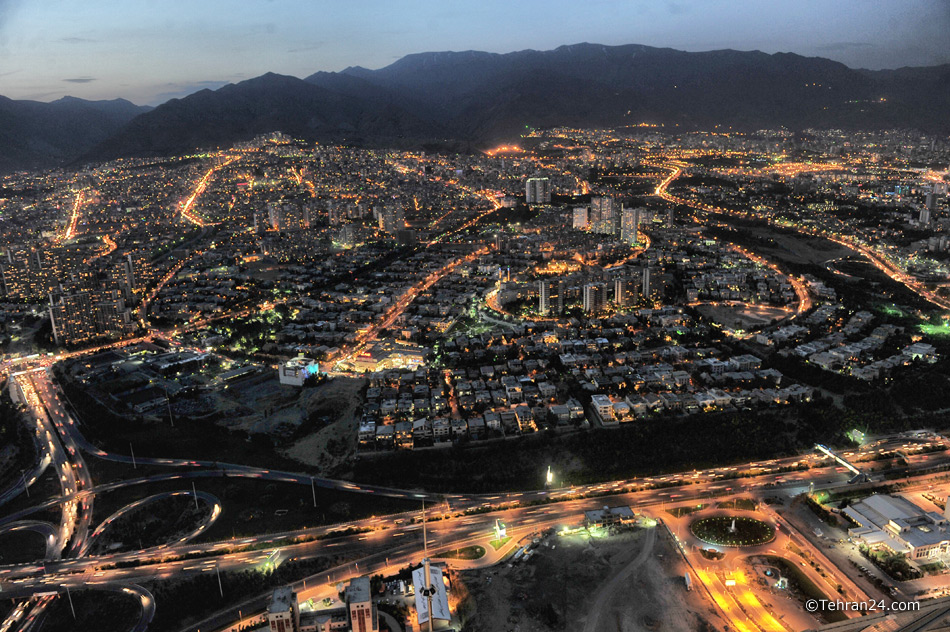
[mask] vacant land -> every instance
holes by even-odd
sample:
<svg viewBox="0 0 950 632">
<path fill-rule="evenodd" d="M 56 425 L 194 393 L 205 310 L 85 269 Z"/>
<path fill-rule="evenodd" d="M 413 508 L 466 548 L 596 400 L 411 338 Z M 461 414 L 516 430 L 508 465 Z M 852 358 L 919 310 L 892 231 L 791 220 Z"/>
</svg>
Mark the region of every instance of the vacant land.
<svg viewBox="0 0 950 632">
<path fill-rule="evenodd" d="M 237 380 L 227 388 L 214 391 L 215 407 L 219 414 L 219 422 L 229 428 L 242 430 L 252 433 L 260 433 L 275 434 L 288 431 L 301 423 L 302 419 L 298 405 L 301 389 L 292 386 L 280 384 L 276 375 L 271 370 L 245 379 Z"/>
<path fill-rule="evenodd" d="M 830 259 L 845 257 L 854 254 L 851 250 L 834 242 L 805 235 L 794 235 L 764 227 L 760 228 L 748 229 L 752 234 L 769 240 L 769 244 L 757 247 L 756 251 L 765 256 L 773 256 L 783 260 L 795 263 L 812 264 L 822 264 Z"/>
<path fill-rule="evenodd" d="M 307 429 L 312 429 L 310 433 L 300 438 L 282 452 L 284 456 L 318 468 L 322 472 L 327 472 L 354 457 L 357 449 L 357 434 L 362 391 L 366 384 L 365 379 L 353 378 L 336 378 L 302 395 L 300 405 L 308 422 Z"/>
<path fill-rule="evenodd" d="M 696 308 L 703 316 L 726 327 L 738 329 L 750 329 L 766 325 L 775 320 L 780 320 L 791 315 L 791 310 L 781 307 L 738 303 L 703 304 Z"/>
<path fill-rule="evenodd" d="M 650 528 L 625 530 L 605 537 L 589 539 L 586 535 L 559 536 L 551 535 L 544 537 L 531 558 L 526 561 L 461 574 L 471 596 L 463 608 L 465 614 L 464 629 L 474 632 L 513 629 L 541 632 L 567 630 L 590 632 L 622 630 L 660 630 L 681 631 L 712 630 L 719 621 L 696 591 L 688 592 L 685 588 L 682 569 L 665 531 Z"/>
</svg>

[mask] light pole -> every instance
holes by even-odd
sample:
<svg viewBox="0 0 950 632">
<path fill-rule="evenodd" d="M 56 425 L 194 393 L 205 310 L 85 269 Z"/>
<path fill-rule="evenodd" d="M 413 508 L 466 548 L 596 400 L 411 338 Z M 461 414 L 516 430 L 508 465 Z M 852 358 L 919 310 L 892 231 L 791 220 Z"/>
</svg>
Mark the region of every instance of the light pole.
<svg viewBox="0 0 950 632">
<path fill-rule="evenodd" d="M 174 427 L 174 424 L 172 410 L 170 406 L 170 400 L 168 394 L 167 388 L 167 384 L 163 381 L 163 386 L 167 407 L 169 418 L 170 423 L 171 427 Z"/>
<path fill-rule="evenodd" d="M 76 619 L 76 615 L 73 602 L 71 598 L 71 594 L 68 585 L 65 586 L 73 618 Z"/>
</svg>

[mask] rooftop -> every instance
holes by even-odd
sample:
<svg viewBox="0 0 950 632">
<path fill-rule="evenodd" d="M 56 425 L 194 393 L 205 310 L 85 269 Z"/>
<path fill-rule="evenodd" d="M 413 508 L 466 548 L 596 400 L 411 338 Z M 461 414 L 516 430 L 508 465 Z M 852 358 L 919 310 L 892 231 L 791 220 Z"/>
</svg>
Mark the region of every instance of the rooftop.
<svg viewBox="0 0 950 632">
<path fill-rule="evenodd" d="M 296 596 L 292 589 L 288 586 L 275 588 L 268 610 L 269 613 L 276 613 L 285 612 L 291 609 L 296 603 Z"/>
<path fill-rule="evenodd" d="M 370 601 L 371 597 L 370 581 L 368 577 L 363 576 L 352 579 L 346 590 L 346 594 L 348 602 L 365 602 Z"/>
</svg>

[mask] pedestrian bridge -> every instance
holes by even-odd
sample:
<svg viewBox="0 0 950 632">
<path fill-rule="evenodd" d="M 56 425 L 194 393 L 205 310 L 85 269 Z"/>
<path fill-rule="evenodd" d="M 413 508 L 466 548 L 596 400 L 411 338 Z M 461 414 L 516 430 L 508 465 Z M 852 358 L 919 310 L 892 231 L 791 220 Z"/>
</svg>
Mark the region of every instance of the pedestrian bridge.
<svg viewBox="0 0 950 632">
<path fill-rule="evenodd" d="M 816 444 L 815 449 L 825 455 L 830 457 L 839 464 L 847 469 L 853 476 L 848 483 L 861 483 L 870 481 L 870 476 L 826 446 L 820 444 Z"/>
</svg>

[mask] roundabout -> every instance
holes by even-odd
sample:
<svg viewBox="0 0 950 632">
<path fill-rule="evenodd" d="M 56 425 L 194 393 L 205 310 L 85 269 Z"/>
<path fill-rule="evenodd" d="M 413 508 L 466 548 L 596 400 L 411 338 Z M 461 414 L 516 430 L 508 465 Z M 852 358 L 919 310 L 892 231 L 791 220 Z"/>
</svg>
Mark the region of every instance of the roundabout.
<svg viewBox="0 0 950 632">
<path fill-rule="evenodd" d="M 719 546 L 735 547 L 758 546 L 771 542 L 775 537 L 775 528 L 760 520 L 742 516 L 715 516 L 696 520 L 689 527 L 692 534 L 700 540 L 708 544 Z"/>
</svg>

